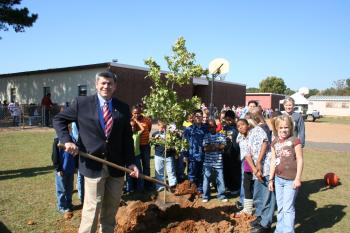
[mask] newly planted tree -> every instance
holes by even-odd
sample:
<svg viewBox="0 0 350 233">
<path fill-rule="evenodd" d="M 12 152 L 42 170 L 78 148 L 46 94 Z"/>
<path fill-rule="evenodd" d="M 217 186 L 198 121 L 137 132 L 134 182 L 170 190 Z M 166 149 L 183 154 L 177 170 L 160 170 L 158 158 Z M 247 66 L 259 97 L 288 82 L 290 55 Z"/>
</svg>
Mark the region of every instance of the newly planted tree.
<svg viewBox="0 0 350 233">
<path fill-rule="evenodd" d="M 180 98 L 176 91 L 176 87 L 183 87 L 187 85 L 190 85 L 192 78 L 198 77 L 207 76 L 208 72 L 199 65 L 195 63 L 195 54 L 188 51 L 185 45 L 185 39 L 181 36 L 172 47 L 173 54 L 170 56 L 165 56 L 165 58 L 169 72 L 161 73 L 160 67 L 154 59 L 150 58 L 145 60 L 145 64 L 149 66 L 149 72 L 146 78 L 150 78 L 153 82 L 149 95 L 144 97 L 143 101 L 145 105 L 145 114 L 152 117 L 152 118 L 161 120 L 168 125 L 173 125 L 167 132 L 166 140 L 162 142 L 158 140 L 158 143 L 166 144 L 167 148 L 171 147 L 179 151 L 183 144 L 182 140 L 178 136 L 178 130 L 171 130 L 175 128 L 180 129 L 188 114 L 194 110 L 200 108 L 200 99 L 195 96 L 189 99 Z"/>
</svg>

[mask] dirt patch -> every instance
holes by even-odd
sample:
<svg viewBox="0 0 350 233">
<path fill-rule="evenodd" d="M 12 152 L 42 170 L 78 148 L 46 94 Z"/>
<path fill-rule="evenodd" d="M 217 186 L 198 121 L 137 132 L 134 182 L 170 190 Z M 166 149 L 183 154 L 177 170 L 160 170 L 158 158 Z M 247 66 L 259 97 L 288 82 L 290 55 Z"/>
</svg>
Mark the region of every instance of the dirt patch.
<svg viewBox="0 0 350 233">
<path fill-rule="evenodd" d="M 247 215 L 235 219 L 234 214 L 237 210 L 233 203 L 228 202 L 224 203 L 215 198 L 206 203 L 202 203 L 201 199 L 197 192 L 180 195 L 176 195 L 167 191 L 162 192 L 144 193 L 136 193 L 131 195 L 123 196 L 123 200 L 116 216 L 116 225 L 115 233 L 125 233 L 129 232 L 138 233 L 152 233 L 156 232 L 167 233 L 204 233 L 208 232 L 225 233 L 233 232 L 246 233 L 250 232 L 249 222 L 255 218 Z M 77 233 L 78 229 L 77 225 L 72 223 L 81 218 L 81 209 L 74 211 L 73 219 L 61 219 L 57 221 L 64 233 Z M 193 187 L 190 182 L 186 181 L 176 188 L 177 191 L 188 190 L 188 187 Z"/>
<path fill-rule="evenodd" d="M 318 142 L 339 143 L 349 143 L 350 141 L 350 125 L 342 124 L 338 124 L 318 122 L 317 121 L 315 122 L 307 122 L 305 123 L 306 137 L 306 141 Z"/>
<path fill-rule="evenodd" d="M 212 199 L 207 203 L 202 203 L 201 199 L 197 193 L 190 193 L 182 195 L 175 195 L 167 191 L 157 194 L 152 201 L 128 201 L 126 206 L 120 207 L 116 216 L 117 226 L 116 233 L 133 232 L 151 233 L 156 232 L 166 233 L 199 232 L 250 232 L 248 223 L 255 218 L 251 216 L 244 216 L 239 219 L 234 218 L 234 212 L 238 210 L 230 203 L 223 203 L 216 199 Z M 187 181 L 176 190 L 187 190 L 190 183 Z"/>
<path fill-rule="evenodd" d="M 177 185 L 175 190 L 174 195 L 180 196 L 179 195 L 191 194 L 193 195 L 198 194 L 197 188 L 196 185 L 188 180 L 186 180 L 180 184 Z"/>
</svg>

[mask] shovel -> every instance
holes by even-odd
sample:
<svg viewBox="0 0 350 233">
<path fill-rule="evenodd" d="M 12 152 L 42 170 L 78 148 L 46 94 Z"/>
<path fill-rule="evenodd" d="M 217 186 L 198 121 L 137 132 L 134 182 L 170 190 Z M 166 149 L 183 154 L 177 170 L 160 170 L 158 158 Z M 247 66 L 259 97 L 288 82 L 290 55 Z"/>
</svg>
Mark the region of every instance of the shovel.
<svg viewBox="0 0 350 233">
<path fill-rule="evenodd" d="M 133 171 L 132 170 L 122 166 L 116 164 L 105 160 L 90 154 L 85 152 L 79 151 L 79 155 L 92 160 L 99 162 L 103 164 L 111 167 L 125 172 L 129 174 Z M 142 179 L 155 183 L 157 183 L 164 186 L 168 189 L 170 189 L 170 186 L 163 182 L 146 175 L 139 173 L 139 177 L 138 178 Z M 60 142 L 57 146 L 60 148 L 64 149 L 65 147 L 65 145 L 61 143 Z"/>
</svg>

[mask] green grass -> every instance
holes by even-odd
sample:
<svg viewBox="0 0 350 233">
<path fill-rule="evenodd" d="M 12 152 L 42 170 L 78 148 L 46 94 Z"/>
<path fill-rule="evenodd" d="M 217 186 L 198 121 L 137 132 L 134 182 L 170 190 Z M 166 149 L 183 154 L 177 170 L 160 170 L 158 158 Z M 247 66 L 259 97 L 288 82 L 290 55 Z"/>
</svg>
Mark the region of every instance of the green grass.
<svg viewBox="0 0 350 233">
<path fill-rule="evenodd" d="M 344 153 L 340 153 L 310 150 L 305 150 L 304 155 L 305 160 L 302 187 L 297 198 L 297 232 L 333 232 L 348 232 L 350 228 L 350 220 L 349 216 L 350 212 L 350 191 L 349 184 L 350 172 L 349 168 L 350 152 Z M 340 177 L 341 185 L 334 188 L 330 188 L 326 187 L 323 179 L 324 175 L 329 172 L 334 172 Z"/>
<path fill-rule="evenodd" d="M 51 145 L 54 131 L 27 131 L 4 132 L 0 133 L 0 220 L 0 232 L 36 232 L 71 232 L 78 227 L 80 219 L 76 214 L 71 221 L 64 222 L 61 215 L 56 210 L 54 179 L 54 173 L 51 164 Z M 350 171 L 348 167 L 350 158 L 350 152 L 344 153 L 339 153 L 309 150 L 305 150 L 305 165 L 303 177 L 303 184 L 297 200 L 297 232 L 347 232 L 350 228 L 349 210 L 350 198 Z M 341 185 L 331 189 L 325 187 L 323 180 L 324 174 L 331 171 L 335 172 L 341 179 Z M 35 225 L 26 225 L 29 220 L 34 220 Z M 77 195 L 74 194 L 74 204 L 78 204 Z"/>
<path fill-rule="evenodd" d="M 350 117 L 345 117 L 347 116 L 341 117 L 342 116 L 337 117 L 331 116 L 325 116 L 321 118 L 316 120 L 316 122 L 324 123 L 339 124 L 350 124 Z"/>
<path fill-rule="evenodd" d="M 57 229 L 56 220 L 60 216 L 55 212 L 54 177 L 53 169 L 51 165 L 51 145 L 53 136 L 53 132 L 40 132 L 18 131 L 16 132 L 1 132 L 0 140 L 1 144 L 0 151 L 1 158 L 0 171 L 0 182 L 1 190 L 0 194 L 1 222 L 13 232 L 55 232 L 53 228 Z M 36 224 L 31 226 L 26 224 L 29 220 L 33 220 Z"/>
</svg>

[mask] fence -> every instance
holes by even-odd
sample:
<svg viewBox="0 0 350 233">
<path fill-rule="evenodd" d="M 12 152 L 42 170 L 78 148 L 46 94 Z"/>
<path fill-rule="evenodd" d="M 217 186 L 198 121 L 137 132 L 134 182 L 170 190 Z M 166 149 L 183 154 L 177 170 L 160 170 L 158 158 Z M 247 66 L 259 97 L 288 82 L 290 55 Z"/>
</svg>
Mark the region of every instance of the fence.
<svg viewBox="0 0 350 233">
<path fill-rule="evenodd" d="M 6 106 L 0 105 L 0 128 L 11 127 L 16 127 L 37 126 L 41 127 L 44 126 L 52 126 L 52 120 L 53 116 L 59 112 L 60 106 L 56 105 L 52 108 L 49 111 L 45 112 L 45 108 L 37 105 L 31 104 L 30 105 L 26 104 L 21 104 L 23 105 L 15 106 L 18 108 L 15 114 L 12 110 L 12 115 L 10 109 Z M 47 113 L 46 118 L 45 113 Z"/>
</svg>

